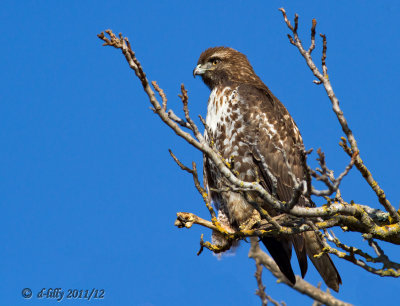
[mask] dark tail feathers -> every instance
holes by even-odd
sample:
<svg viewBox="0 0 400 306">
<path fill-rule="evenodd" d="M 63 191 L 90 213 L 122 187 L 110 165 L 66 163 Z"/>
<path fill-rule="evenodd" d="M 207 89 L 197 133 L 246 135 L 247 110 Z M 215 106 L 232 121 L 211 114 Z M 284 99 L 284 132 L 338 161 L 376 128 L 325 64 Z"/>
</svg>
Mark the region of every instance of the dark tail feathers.
<svg viewBox="0 0 400 306">
<path fill-rule="evenodd" d="M 263 237 L 261 240 L 278 266 L 280 270 L 294 286 L 295 282 L 296 284 L 296 279 L 290 263 L 291 258 L 292 246 L 291 242 L 287 240 L 279 240 L 273 237 Z"/>
<path fill-rule="evenodd" d="M 316 259 L 314 255 L 322 253 L 323 245 L 319 238 L 315 232 L 305 232 L 303 233 L 292 237 L 301 270 L 302 277 L 304 278 L 307 270 L 307 254 L 328 287 L 329 287 L 337 292 L 339 291 L 339 286 L 342 282 L 340 276 L 329 255 L 325 254 Z M 290 263 L 292 250 L 292 243 L 290 240 L 278 239 L 271 237 L 264 237 L 261 240 L 268 250 L 274 260 L 278 266 L 280 270 L 293 285 L 296 283 L 296 279 Z"/>
</svg>

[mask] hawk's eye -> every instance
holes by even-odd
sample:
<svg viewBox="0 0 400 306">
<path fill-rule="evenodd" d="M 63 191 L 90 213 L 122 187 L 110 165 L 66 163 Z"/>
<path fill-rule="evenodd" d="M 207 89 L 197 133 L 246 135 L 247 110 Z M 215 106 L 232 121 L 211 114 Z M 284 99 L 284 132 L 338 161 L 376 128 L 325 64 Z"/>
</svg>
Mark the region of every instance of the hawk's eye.
<svg viewBox="0 0 400 306">
<path fill-rule="evenodd" d="M 220 60 L 218 59 L 212 59 L 212 65 L 214 66 L 218 64 Z"/>
</svg>

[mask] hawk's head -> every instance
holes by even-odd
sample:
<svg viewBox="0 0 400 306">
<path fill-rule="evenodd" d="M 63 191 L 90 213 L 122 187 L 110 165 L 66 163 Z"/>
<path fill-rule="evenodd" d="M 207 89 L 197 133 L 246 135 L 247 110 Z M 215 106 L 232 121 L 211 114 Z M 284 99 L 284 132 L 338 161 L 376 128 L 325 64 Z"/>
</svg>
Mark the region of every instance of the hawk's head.
<svg viewBox="0 0 400 306">
<path fill-rule="evenodd" d="M 241 83 L 257 83 L 261 82 L 255 73 L 246 56 L 243 54 L 229 47 L 214 47 L 206 50 L 201 54 L 196 67 L 193 71 L 193 76 L 200 75 L 202 78 L 205 84 L 211 89 L 219 85 L 229 85 Z"/>
</svg>

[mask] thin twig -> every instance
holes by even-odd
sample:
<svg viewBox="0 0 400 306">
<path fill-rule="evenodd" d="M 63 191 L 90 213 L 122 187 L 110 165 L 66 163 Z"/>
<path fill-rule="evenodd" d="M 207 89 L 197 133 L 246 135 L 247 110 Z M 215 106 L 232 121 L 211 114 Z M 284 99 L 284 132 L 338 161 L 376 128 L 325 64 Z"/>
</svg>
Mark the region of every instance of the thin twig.
<svg viewBox="0 0 400 306">
<path fill-rule="evenodd" d="M 281 304 L 267 295 L 265 291 L 265 287 L 262 282 L 262 273 L 263 267 L 260 263 L 256 261 L 256 270 L 255 275 L 258 287 L 255 294 L 260 297 L 263 306 L 266 306 L 270 301 L 273 305 L 277 306 L 281 306 Z"/>
</svg>

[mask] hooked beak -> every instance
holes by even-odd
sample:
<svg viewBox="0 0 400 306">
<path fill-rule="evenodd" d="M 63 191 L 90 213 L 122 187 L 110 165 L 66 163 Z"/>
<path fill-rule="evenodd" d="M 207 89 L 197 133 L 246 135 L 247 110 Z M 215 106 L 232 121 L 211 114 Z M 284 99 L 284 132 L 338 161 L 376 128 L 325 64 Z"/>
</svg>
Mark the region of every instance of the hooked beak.
<svg viewBox="0 0 400 306">
<path fill-rule="evenodd" d="M 203 74 L 208 70 L 203 67 L 202 67 L 201 63 L 200 65 L 199 63 L 193 71 L 193 77 L 197 76 L 195 75 L 201 75 Z"/>
</svg>

